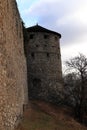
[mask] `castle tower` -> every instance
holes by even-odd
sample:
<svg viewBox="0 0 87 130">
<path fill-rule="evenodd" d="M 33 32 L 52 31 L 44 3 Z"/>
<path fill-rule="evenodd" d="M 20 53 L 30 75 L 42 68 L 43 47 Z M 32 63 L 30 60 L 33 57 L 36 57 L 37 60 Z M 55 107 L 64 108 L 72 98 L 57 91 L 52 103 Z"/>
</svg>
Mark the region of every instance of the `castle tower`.
<svg viewBox="0 0 87 130">
<path fill-rule="evenodd" d="M 29 91 L 29 96 L 33 98 L 40 98 L 47 100 L 47 98 L 50 98 L 51 91 L 53 93 L 61 91 L 62 87 L 62 76 L 61 61 L 60 46 L 60 42 L 61 34 L 58 33 L 47 29 L 42 27 L 38 25 L 37 25 L 35 26 L 34 26 L 27 28 L 28 36 L 28 42 L 26 45 L 27 61 L 28 73 Z"/>
</svg>

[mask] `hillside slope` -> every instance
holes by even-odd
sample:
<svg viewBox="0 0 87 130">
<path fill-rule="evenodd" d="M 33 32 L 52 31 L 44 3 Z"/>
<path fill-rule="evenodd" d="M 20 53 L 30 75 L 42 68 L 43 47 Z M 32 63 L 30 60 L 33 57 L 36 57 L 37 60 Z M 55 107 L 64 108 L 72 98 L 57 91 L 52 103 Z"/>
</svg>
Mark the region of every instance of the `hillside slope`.
<svg viewBox="0 0 87 130">
<path fill-rule="evenodd" d="M 85 127 L 76 122 L 72 117 L 70 117 L 71 110 L 69 109 L 71 108 L 66 108 L 58 107 L 48 103 L 37 101 L 31 101 L 30 106 L 25 112 L 24 114 L 24 118 L 22 122 L 20 124 L 16 130 L 87 130 L 87 127 Z"/>
</svg>

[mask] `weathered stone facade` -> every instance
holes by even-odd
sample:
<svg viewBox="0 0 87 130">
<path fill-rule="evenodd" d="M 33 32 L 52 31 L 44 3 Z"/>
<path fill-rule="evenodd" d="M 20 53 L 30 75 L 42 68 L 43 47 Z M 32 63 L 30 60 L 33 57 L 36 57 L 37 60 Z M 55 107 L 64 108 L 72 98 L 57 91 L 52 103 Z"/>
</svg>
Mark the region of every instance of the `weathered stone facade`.
<svg viewBox="0 0 87 130">
<path fill-rule="evenodd" d="M 14 0 L 0 0 L 0 130 L 13 130 L 14 126 L 16 125 L 18 121 L 21 117 L 23 113 L 23 105 L 27 103 L 27 84 L 26 67 L 26 62 L 24 54 L 23 45 L 23 40 L 22 27 L 21 20 L 17 7 L 16 1 Z"/>
<path fill-rule="evenodd" d="M 28 75 L 29 93 L 29 97 L 32 98 L 37 98 L 46 100 L 50 101 L 52 97 L 53 96 L 57 96 L 59 95 L 61 90 L 62 90 L 62 73 L 61 62 L 60 45 L 60 41 L 59 41 L 61 36 L 60 34 L 49 30 L 42 27 L 38 25 L 34 26 L 29 28 L 27 28 L 28 36 L 28 41 L 26 44 L 26 51 Z"/>
</svg>

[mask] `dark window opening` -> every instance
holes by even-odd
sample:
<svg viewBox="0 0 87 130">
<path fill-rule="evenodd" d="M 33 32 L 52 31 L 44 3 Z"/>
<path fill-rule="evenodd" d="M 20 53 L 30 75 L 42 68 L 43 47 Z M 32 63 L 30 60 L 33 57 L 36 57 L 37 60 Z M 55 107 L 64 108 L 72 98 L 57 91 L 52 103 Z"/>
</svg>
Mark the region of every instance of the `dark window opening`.
<svg viewBox="0 0 87 130">
<path fill-rule="evenodd" d="M 36 47 L 39 47 L 39 45 L 36 45 Z"/>
<path fill-rule="evenodd" d="M 32 51 L 31 56 L 34 60 L 35 56 L 35 55 Z"/>
<path fill-rule="evenodd" d="M 54 47 L 56 46 L 51 46 Z"/>
<path fill-rule="evenodd" d="M 41 79 L 35 78 L 33 80 L 33 86 L 36 87 L 40 87 L 41 85 Z"/>
<path fill-rule="evenodd" d="M 34 34 L 30 34 L 30 37 L 28 38 L 33 39 L 34 38 Z"/>
<path fill-rule="evenodd" d="M 44 47 L 47 47 L 47 45 L 44 45 Z"/>
<path fill-rule="evenodd" d="M 47 55 L 48 59 L 50 55 L 49 54 L 48 52 Z"/>
<path fill-rule="evenodd" d="M 41 79 L 37 78 L 33 78 L 35 79 L 32 79 L 32 86 L 33 84 L 32 88 L 33 86 L 32 91 L 32 96 L 36 98 L 38 97 L 41 91 Z"/>
<path fill-rule="evenodd" d="M 48 39 L 49 37 L 49 35 L 44 35 L 44 39 Z"/>
<path fill-rule="evenodd" d="M 58 39 L 56 35 L 55 38 L 56 42 Z"/>
</svg>

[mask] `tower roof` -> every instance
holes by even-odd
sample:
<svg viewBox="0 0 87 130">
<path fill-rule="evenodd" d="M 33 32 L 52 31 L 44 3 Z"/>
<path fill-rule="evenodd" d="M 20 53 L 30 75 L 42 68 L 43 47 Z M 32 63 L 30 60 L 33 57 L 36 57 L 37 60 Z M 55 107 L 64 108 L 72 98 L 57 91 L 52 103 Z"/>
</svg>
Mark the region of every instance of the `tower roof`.
<svg viewBox="0 0 87 130">
<path fill-rule="evenodd" d="M 52 31 L 41 26 L 40 27 L 37 23 L 37 25 L 33 26 L 27 28 L 27 31 L 32 32 L 45 32 L 54 34 L 58 35 L 61 39 L 61 34 L 58 33 L 54 31 Z"/>
</svg>

